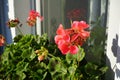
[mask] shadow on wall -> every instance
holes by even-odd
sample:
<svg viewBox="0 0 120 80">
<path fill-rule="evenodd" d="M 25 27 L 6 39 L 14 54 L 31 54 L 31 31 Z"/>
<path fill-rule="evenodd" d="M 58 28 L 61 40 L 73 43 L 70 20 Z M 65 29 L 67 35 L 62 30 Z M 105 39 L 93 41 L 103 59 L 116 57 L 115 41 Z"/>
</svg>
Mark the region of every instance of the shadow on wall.
<svg viewBox="0 0 120 80">
<path fill-rule="evenodd" d="M 117 78 L 120 78 L 120 66 L 119 68 L 117 64 L 120 63 L 120 46 L 118 45 L 118 41 L 119 37 L 120 36 L 116 35 L 116 39 L 113 39 L 113 42 L 112 51 L 117 60 L 116 59 L 116 64 L 114 65 L 115 73 Z"/>
<path fill-rule="evenodd" d="M 120 78 L 120 68 L 117 66 L 117 63 L 120 63 L 120 48 L 118 44 L 118 39 L 119 39 L 118 35 L 116 34 L 116 38 L 113 39 L 111 50 L 112 50 L 114 57 L 116 57 L 117 60 L 116 60 L 116 64 L 114 65 L 113 69 L 111 69 L 111 67 L 110 67 L 111 64 L 110 63 L 109 59 L 107 58 L 107 61 L 109 65 L 109 70 L 108 70 L 108 74 L 107 75 L 108 77 L 107 77 L 107 80 L 114 80 L 115 77 L 115 73 L 117 78 Z M 115 70 L 113 71 L 113 70 Z M 114 71 L 116 71 L 114 72 Z"/>
</svg>

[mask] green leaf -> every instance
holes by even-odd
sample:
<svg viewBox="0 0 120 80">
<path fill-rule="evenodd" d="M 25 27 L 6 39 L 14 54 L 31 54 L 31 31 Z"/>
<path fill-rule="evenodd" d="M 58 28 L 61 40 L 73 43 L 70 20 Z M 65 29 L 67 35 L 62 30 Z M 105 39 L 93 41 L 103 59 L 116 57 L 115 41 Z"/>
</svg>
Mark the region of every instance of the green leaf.
<svg viewBox="0 0 120 80">
<path fill-rule="evenodd" d="M 70 74 L 70 75 L 74 75 L 77 67 L 77 65 L 73 65 L 69 67 L 68 70 Z"/>
<path fill-rule="evenodd" d="M 18 42 L 23 36 L 24 35 L 16 35 L 18 36 L 14 37 L 14 42 Z"/>
<path fill-rule="evenodd" d="M 16 71 L 18 72 L 16 73 L 19 77 L 19 80 L 24 80 L 26 78 L 26 74 L 20 71 Z"/>
<path fill-rule="evenodd" d="M 40 80 L 45 80 L 46 77 L 48 72 L 46 72 L 43 74 L 43 78 Z"/>
<path fill-rule="evenodd" d="M 71 61 L 75 59 L 75 55 L 73 55 L 69 53 L 67 54 L 66 55 L 66 60 L 68 64 L 71 64 Z"/>
<path fill-rule="evenodd" d="M 36 56 L 35 52 L 34 51 L 33 49 L 30 56 L 30 60 L 33 60 Z"/>
<path fill-rule="evenodd" d="M 66 54 L 66 60 L 68 64 L 71 64 L 72 61 L 75 60 L 79 62 L 82 61 L 85 56 L 85 54 L 84 49 L 79 46 L 79 50 L 78 53 L 74 54 L 69 54 L 71 53 Z"/>
<path fill-rule="evenodd" d="M 55 70 L 58 71 L 62 70 L 61 69 L 62 64 L 59 62 L 55 65 Z"/>
<path fill-rule="evenodd" d="M 16 69 L 14 70 L 18 71 L 22 71 L 20 72 L 26 71 L 27 71 L 27 70 L 29 63 L 22 61 L 20 62 L 16 65 Z"/>
<path fill-rule="evenodd" d="M 86 70 L 87 75 L 91 76 L 95 78 L 96 77 L 100 77 L 101 73 L 101 71 L 99 69 L 99 65 L 94 64 L 89 62 L 90 63 L 87 63 L 85 67 L 85 72 Z"/>
<path fill-rule="evenodd" d="M 43 62 L 40 62 L 40 67 L 46 69 L 47 69 L 47 65 Z M 43 71 L 44 71 L 44 70 L 43 69 Z"/>
<path fill-rule="evenodd" d="M 54 58 L 50 58 L 49 65 L 48 63 L 48 68 L 50 72 L 54 72 L 55 70 L 55 68 L 56 62 Z"/>
<path fill-rule="evenodd" d="M 103 74 L 108 70 L 108 67 L 106 66 L 102 67 L 99 69 Z"/>
<path fill-rule="evenodd" d="M 79 46 L 79 51 L 76 55 L 77 59 L 78 62 L 82 61 L 85 56 L 85 54 L 84 49 Z"/>
</svg>

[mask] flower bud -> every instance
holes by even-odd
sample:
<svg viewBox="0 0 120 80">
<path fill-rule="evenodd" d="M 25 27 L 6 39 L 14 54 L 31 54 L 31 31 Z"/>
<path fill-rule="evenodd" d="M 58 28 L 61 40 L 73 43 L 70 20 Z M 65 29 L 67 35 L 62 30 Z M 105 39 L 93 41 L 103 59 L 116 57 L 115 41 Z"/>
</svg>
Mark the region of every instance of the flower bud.
<svg viewBox="0 0 120 80">
<path fill-rule="evenodd" d="M 44 59 L 44 55 L 40 55 L 39 57 L 38 55 L 38 60 L 41 61 Z"/>
<path fill-rule="evenodd" d="M 18 18 L 10 20 L 7 22 L 7 25 L 10 27 L 8 28 L 13 27 L 19 26 L 17 25 L 21 22 L 17 19 Z"/>
<path fill-rule="evenodd" d="M 3 46 L 5 42 L 5 39 L 3 35 L 0 35 L 0 46 Z"/>
</svg>

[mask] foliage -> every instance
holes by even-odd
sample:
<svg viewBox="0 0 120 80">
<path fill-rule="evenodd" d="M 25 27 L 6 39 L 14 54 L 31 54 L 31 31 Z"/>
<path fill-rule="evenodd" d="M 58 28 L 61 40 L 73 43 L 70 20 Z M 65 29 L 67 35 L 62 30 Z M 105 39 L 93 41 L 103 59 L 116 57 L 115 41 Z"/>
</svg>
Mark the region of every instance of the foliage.
<svg viewBox="0 0 120 80">
<path fill-rule="evenodd" d="M 0 37 L 1 46 L 6 45 L 4 52 L 1 56 L 0 67 L 0 79 L 7 80 L 103 80 L 103 77 L 106 71 L 107 71 L 107 67 L 103 64 L 94 61 L 98 61 L 102 62 L 99 60 L 99 55 L 104 55 L 104 50 L 103 46 L 105 45 L 105 36 L 100 32 L 105 33 L 105 30 L 100 27 L 94 27 L 91 31 L 91 37 L 88 39 L 86 44 L 82 47 L 83 44 L 89 36 L 89 32 L 85 31 L 84 29 L 88 28 L 88 25 L 83 21 L 75 21 L 73 25 L 72 23 L 72 28 L 68 29 L 64 29 L 63 26 L 60 26 L 57 31 L 57 35 L 55 39 L 55 43 L 49 42 L 47 34 L 43 34 L 42 36 L 29 34 L 24 35 L 20 30 L 21 34 L 22 35 L 18 35 L 14 38 L 14 42 L 8 45 L 3 43 L 6 41 L 3 37 Z M 43 21 L 43 17 L 39 15 L 36 11 L 31 11 L 27 20 L 28 25 L 32 27 L 34 25 L 37 18 L 38 16 Z M 16 27 L 19 31 L 19 25 L 21 28 L 21 24 L 22 25 L 18 19 L 14 19 L 16 20 L 11 20 L 7 23 L 9 27 Z M 96 56 L 98 59 L 92 61 L 93 58 L 94 60 Z M 90 57 L 92 54 L 92 58 Z M 91 58 L 90 59 L 90 60 L 87 59 Z M 71 52 L 72 54 L 69 53 Z"/>
<path fill-rule="evenodd" d="M 92 61 L 92 62 L 99 64 L 99 65 L 102 64 L 102 63 L 105 64 L 106 63 L 104 59 L 105 59 L 106 54 L 105 53 L 106 50 L 105 50 L 105 46 L 106 46 L 106 39 L 107 39 L 107 35 L 106 35 L 106 27 L 104 27 L 100 24 L 101 19 L 99 18 L 96 22 L 92 22 L 93 28 L 91 29 L 91 35 L 90 38 L 87 40 L 87 42 L 85 43 L 84 48 L 86 53 L 88 53 L 86 55 L 88 55 L 88 57 L 86 56 L 87 59 L 89 59 L 88 61 Z M 88 58 L 89 57 L 91 56 L 91 58 L 90 59 Z M 89 48 L 89 49 L 88 48 Z M 102 61 L 102 62 L 101 62 Z"/>
<path fill-rule="evenodd" d="M 89 72 L 90 75 L 88 75 L 93 77 L 94 76 L 94 79 L 92 79 L 92 80 L 99 80 L 99 79 L 101 80 L 104 80 L 104 77 L 106 77 L 104 76 L 105 75 L 105 73 L 107 71 L 108 67 L 106 66 L 106 55 L 105 52 L 106 50 L 105 50 L 105 46 L 106 46 L 106 39 L 107 39 L 107 35 L 106 35 L 106 27 L 104 27 L 100 24 L 101 19 L 100 18 L 96 22 L 92 22 L 91 36 L 90 37 L 84 45 L 83 47 L 84 47 L 84 50 L 86 54 L 85 58 L 87 62 L 86 63 L 87 63 L 87 66 L 89 66 L 88 69 L 90 69 L 91 70 L 91 72 Z M 98 78 L 98 75 L 99 75 L 99 78 Z M 100 79 L 100 76 L 101 76 L 101 79 Z M 96 79 L 97 77 L 98 79 Z M 99 72 L 100 71 L 100 72 Z M 101 72 L 102 72 L 102 73 Z M 92 74 L 92 75 L 91 75 Z M 90 79 L 91 80 L 91 79 Z"/>
<path fill-rule="evenodd" d="M 19 35 L 14 39 L 14 43 L 7 46 L 2 56 L 2 59 L 0 63 L 0 78 L 6 80 L 10 79 L 11 80 L 49 80 L 47 79 L 52 80 L 100 80 L 101 76 L 102 75 L 106 72 L 107 68 L 108 67 L 102 67 L 98 65 L 91 63 L 90 62 L 85 64 L 86 63 L 82 64 L 84 60 L 83 58 L 85 57 L 85 53 L 83 49 L 84 48 L 79 47 L 79 49 L 80 49 L 78 53 L 74 55 L 70 54 L 65 55 L 61 55 L 61 54 L 56 45 L 52 43 L 49 43 L 48 39 L 46 34 L 45 34 L 41 36 L 35 35 Z M 47 51 L 48 49 L 48 53 L 46 58 L 39 62 L 38 59 L 37 54 L 34 52 L 39 49 L 44 49 L 41 47 L 44 47 Z"/>
<path fill-rule="evenodd" d="M 85 54 L 82 48 L 79 47 L 80 51 L 78 54 L 74 55 L 69 54 L 65 56 L 59 56 L 60 54 L 59 50 L 57 49 L 56 45 L 52 44 L 49 43 L 46 35 L 41 36 L 41 37 L 37 35 L 24 35 L 26 36 L 19 35 L 14 39 L 14 43 L 9 45 L 6 47 L 4 52 L 2 56 L 2 60 L 0 64 L 1 64 L 0 74 L 0 78 L 5 79 L 9 79 L 14 80 L 12 79 L 22 80 L 26 80 L 28 79 L 33 80 L 42 79 L 40 80 L 48 79 L 49 76 L 49 80 L 53 80 L 53 79 L 57 80 L 66 79 L 70 80 L 76 79 L 79 72 L 78 70 L 79 62 L 83 59 Z M 40 47 L 43 47 L 47 49 L 49 51 L 47 56 L 43 61 L 39 62 L 37 59 L 37 55 L 35 52 L 35 50 L 40 49 L 44 49 Z M 7 74 L 4 74 L 5 73 Z"/>
</svg>

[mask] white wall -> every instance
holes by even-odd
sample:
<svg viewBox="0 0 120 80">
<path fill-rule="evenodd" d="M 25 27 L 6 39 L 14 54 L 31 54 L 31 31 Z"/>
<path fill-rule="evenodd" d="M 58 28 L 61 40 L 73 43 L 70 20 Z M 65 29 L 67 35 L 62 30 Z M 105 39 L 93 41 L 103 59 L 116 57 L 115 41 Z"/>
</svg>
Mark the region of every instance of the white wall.
<svg viewBox="0 0 120 80">
<path fill-rule="evenodd" d="M 111 70 L 110 72 L 112 72 L 113 70 L 113 75 L 114 75 L 114 71 L 115 73 L 115 75 L 116 76 L 111 76 L 110 73 L 109 74 L 108 72 L 107 79 L 107 80 L 111 80 L 111 77 L 115 77 L 114 78 L 114 80 L 120 80 L 120 73 L 117 72 L 120 70 L 120 67 L 115 66 L 116 64 L 117 62 L 117 64 L 120 63 L 120 61 L 118 61 L 118 59 L 119 57 L 120 58 L 119 56 L 118 58 L 118 52 L 118 50 L 117 50 L 120 46 L 118 46 L 118 41 L 120 34 L 120 7 L 119 9 L 120 5 L 120 0 L 110 0 L 109 6 L 108 9 L 109 7 L 108 12 L 108 22 L 107 24 L 108 30 L 107 29 L 108 33 L 107 48 L 107 55 L 108 59 L 107 60 L 107 64 L 110 66 Z"/>
</svg>

